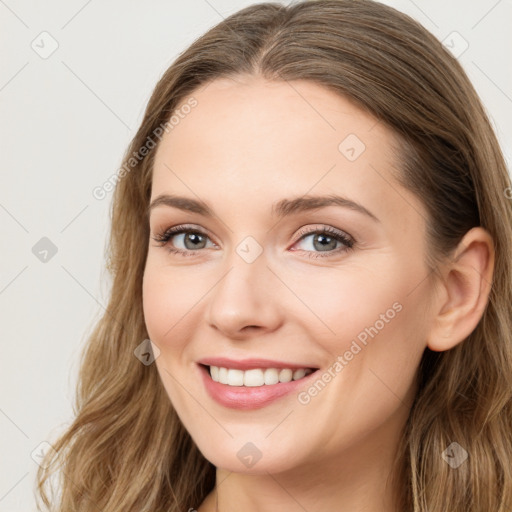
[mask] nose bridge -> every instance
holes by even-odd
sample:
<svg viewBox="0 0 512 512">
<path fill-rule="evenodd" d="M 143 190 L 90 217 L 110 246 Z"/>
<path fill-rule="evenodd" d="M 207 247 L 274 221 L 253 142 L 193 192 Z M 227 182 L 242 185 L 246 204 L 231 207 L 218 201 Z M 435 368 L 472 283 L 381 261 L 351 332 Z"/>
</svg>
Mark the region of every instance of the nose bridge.
<svg viewBox="0 0 512 512">
<path fill-rule="evenodd" d="M 255 243 L 250 240 L 245 240 L 235 247 L 227 260 L 227 271 L 212 290 L 208 308 L 208 323 L 222 331 L 227 335 L 235 335 L 246 326 L 260 327 L 264 330 L 272 330 L 276 328 L 279 322 L 279 308 L 275 293 L 275 278 L 272 273 L 267 267 L 267 259 L 262 249 L 257 255 Z"/>
</svg>

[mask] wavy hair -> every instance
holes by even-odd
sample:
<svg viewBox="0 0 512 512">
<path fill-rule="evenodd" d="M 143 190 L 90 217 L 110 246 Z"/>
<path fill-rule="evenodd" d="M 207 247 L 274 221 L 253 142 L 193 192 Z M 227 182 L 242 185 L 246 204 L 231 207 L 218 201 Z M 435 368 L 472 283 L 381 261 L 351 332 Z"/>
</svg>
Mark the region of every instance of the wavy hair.
<svg viewBox="0 0 512 512">
<path fill-rule="evenodd" d="M 512 202 L 505 195 L 511 183 L 500 147 L 480 100 L 460 64 L 433 35 L 408 16 L 372 0 L 310 0 L 289 4 L 263 3 L 244 8 L 210 29 L 179 55 L 157 83 L 138 130 L 124 156 L 123 168 L 130 170 L 119 176 L 113 196 L 106 266 L 113 280 L 107 308 L 88 335 L 82 356 L 72 421 L 49 450 L 37 476 L 38 505 L 60 512 L 105 512 L 180 511 L 199 506 L 215 484 L 215 468 L 200 452 L 179 419 L 163 387 L 154 364 L 145 366 L 134 355 L 134 350 L 147 336 L 142 305 L 142 281 L 149 240 L 147 208 L 150 199 L 155 148 L 134 164 L 130 160 L 198 88 L 217 78 L 257 75 L 276 81 L 310 80 L 349 99 L 390 128 L 400 142 L 399 181 L 422 200 L 427 210 L 428 260 L 432 268 L 449 256 L 465 233 L 474 226 L 483 226 L 493 238 L 495 253 L 494 277 L 486 309 L 471 336 L 445 353 L 425 350 L 418 371 L 418 390 L 406 424 L 393 473 L 399 489 L 400 512 L 511 512 L 512 500 Z M 466 462 L 454 471 L 440 455 L 455 440 L 470 454 Z"/>
</svg>

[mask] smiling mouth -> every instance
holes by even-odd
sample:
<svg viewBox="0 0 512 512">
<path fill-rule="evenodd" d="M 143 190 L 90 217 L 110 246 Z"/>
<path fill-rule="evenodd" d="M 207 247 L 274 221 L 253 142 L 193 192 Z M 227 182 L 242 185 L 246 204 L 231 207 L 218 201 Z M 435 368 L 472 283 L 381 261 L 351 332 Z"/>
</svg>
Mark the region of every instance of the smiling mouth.
<svg viewBox="0 0 512 512">
<path fill-rule="evenodd" d="M 291 382 L 299 380 L 318 370 L 317 368 L 302 368 L 298 369 L 280 368 L 257 368 L 244 370 L 215 366 L 200 365 L 205 368 L 213 381 L 218 383 L 236 387 L 259 387 Z"/>
</svg>

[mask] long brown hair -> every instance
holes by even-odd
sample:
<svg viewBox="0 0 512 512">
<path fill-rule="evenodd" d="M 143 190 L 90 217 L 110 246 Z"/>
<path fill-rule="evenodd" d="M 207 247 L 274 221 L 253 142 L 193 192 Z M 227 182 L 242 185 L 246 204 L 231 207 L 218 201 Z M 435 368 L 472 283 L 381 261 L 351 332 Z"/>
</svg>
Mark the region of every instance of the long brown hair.
<svg viewBox="0 0 512 512">
<path fill-rule="evenodd" d="M 428 214 L 429 261 L 432 268 L 453 250 L 466 232 L 475 225 L 486 228 L 494 240 L 496 258 L 490 298 L 478 326 L 464 342 L 445 352 L 425 351 L 418 371 L 419 389 L 406 424 L 394 474 L 399 488 L 400 512 L 510 512 L 512 505 L 512 208 L 505 192 L 511 186 L 502 153 L 480 101 L 461 66 L 433 35 L 407 16 L 372 0 L 311 0 L 285 5 L 261 3 L 243 9 L 216 25 L 182 53 L 160 79 L 150 99 L 140 127 L 126 153 L 113 197 L 110 240 L 107 266 L 113 281 L 107 309 L 90 334 L 81 364 L 73 422 L 54 444 L 38 474 L 38 489 L 43 505 L 62 512 L 103 512 L 180 511 L 199 506 L 215 484 L 215 467 L 202 456 L 179 420 L 160 381 L 155 365 L 142 365 L 133 351 L 148 336 L 143 315 L 141 286 L 150 232 L 146 211 L 150 195 L 155 148 L 134 163 L 130 160 L 197 90 L 214 79 L 245 74 L 258 74 L 270 80 L 310 80 L 345 96 L 388 126 L 401 141 L 399 180 L 425 203 Z M 454 440 L 470 454 L 466 462 L 454 471 L 441 455 Z M 46 489 L 52 475 L 56 475 L 59 495 L 51 498 Z"/>
</svg>

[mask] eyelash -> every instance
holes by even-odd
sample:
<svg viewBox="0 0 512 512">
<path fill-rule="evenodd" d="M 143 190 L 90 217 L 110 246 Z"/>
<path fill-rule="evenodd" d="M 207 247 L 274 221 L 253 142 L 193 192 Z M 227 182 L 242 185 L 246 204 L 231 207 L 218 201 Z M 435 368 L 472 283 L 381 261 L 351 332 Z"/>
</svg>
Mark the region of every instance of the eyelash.
<svg viewBox="0 0 512 512">
<path fill-rule="evenodd" d="M 314 234 L 326 234 L 338 241 L 344 244 L 344 247 L 339 248 L 332 251 L 325 251 L 325 255 L 320 251 L 306 251 L 309 258 L 322 258 L 348 251 L 352 249 L 355 243 L 354 239 L 346 234 L 328 226 L 322 229 L 306 230 L 300 232 L 299 237 L 294 245 L 300 241 L 305 237 Z M 178 234 L 189 233 L 197 234 L 203 236 L 208 237 L 208 235 L 202 231 L 191 228 L 185 225 L 180 225 L 169 228 L 153 237 L 152 238 L 162 247 L 166 246 L 172 237 Z M 166 247 L 170 253 L 185 256 L 193 256 L 202 250 L 183 250 L 170 247 Z"/>
</svg>

